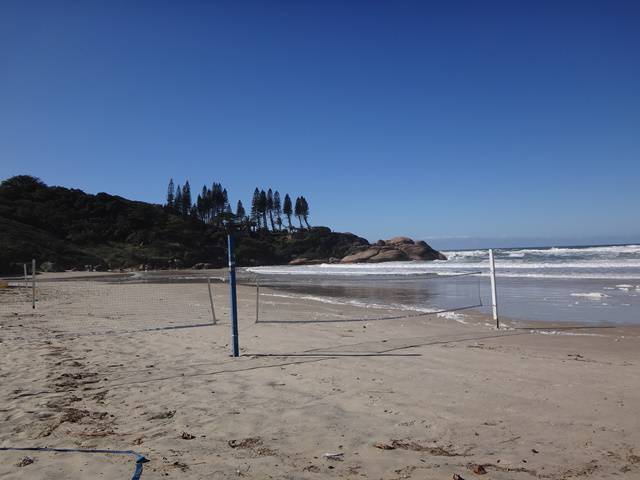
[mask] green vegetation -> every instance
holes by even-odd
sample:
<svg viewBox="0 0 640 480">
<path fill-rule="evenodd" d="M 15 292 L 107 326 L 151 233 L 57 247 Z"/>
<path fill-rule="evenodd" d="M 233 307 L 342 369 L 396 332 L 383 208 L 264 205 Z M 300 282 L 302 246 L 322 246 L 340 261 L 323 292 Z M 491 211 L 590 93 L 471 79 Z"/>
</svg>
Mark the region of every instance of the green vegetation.
<svg viewBox="0 0 640 480">
<path fill-rule="evenodd" d="M 52 268 L 84 270 L 88 265 L 98 269 L 138 268 L 144 265 L 150 268 L 189 268 L 198 263 L 207 263 L 214 267 L 223 267 L 226 262 L 226 228 L 234 228 L 237 239 L 237 261 L 240 266 L 264 264 L 284 264 L 296 259 L 308 261 L 328 261 L 331 257 L 340 258 L 369 243 L 365 240 L 352 234 L 335 233 L 324 227 L 311 228 L 308 223 L 309 207 L 304 197 L 298 197 L 295 203 L 295 214 L 300 224 L 299 230 L 291 226 L 292 205 L 288 193 L 281 208 L 279 191 L 255 190 L 248 217 L 239 201 L 234 215 L 229 206 L 227 190 L 215 182 L 211 188 L 205 187 L 192 204 L 190 183 L 175 187 L 172 180 L 168 188 L 166 205 L 149 204 L 103 193 L 91 195 L 76 189 L 48 186 L 35 177 L 15 176 L 0 183 L 0 273 L 22 272 L 22 264 L 36 258 L 38 265 L 49 261 Z M 282 213 L 288 218 L 288 228 L 283 228 Z"/>
</svg>

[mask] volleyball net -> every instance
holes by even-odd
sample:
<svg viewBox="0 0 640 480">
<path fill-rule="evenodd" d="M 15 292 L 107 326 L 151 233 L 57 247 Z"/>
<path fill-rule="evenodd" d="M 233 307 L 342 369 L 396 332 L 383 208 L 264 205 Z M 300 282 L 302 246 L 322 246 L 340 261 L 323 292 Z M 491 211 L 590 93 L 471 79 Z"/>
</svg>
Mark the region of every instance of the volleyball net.
<svg viewBox="0 0 640 480">
<path fill-rule="evenodd" d="M 14 279 L 0 290 L 0 336 L 6 339 L 42 337 L 48 335 L 116 334 L 229 324 L 229 284 L 224 275 L 210 276 L 206 274 L 154 272 L 134 274 L 66 277 L 47 279 L 36 278 L 35 287 L 31 279 Z M 471 274 L 421 276 L 412 278 L 326 278 L 320 279 L 272 278 L 246 272 L 239 276 L 237 284 L 238 316 L 241 327 L 264 324 L 362 322 L 407 319 L 437 315 L 444 316 L 483 305 L 480 278 Z"/>
<path fill-rule="evenodd" d="M 482 297 L 481 280 L 476 271 L 462 274 L 444 275 L 413 275 L 409 277 L 385 276 L 348 278 L 340 277 L 308 278 L 280 278 L 255 276 L 255 324 L 333 323 L 362 322 L 405 319 L 437 315 L 444 316 L 465 310 L 482 307 L 484 303 Z"/>
<path fill-rule="evenodd" d="M 35 288 L 22 281 L 8 282 L 8 286 L 0 290 L 0 320 L 2 336 L 12 338 L 70 334 L 76 335 L 118 333 L 212 325 L 216 322 L 216 302 L 222 303 L 227 290 L 217 281 L 203 278 L 195 282 L 185 283 L 165 279 L 161 282 L 150 282 L 142 275 L 134 278 L 93 279 L 83 278 L 45 281 L 37 279 Z"/>
</svg>

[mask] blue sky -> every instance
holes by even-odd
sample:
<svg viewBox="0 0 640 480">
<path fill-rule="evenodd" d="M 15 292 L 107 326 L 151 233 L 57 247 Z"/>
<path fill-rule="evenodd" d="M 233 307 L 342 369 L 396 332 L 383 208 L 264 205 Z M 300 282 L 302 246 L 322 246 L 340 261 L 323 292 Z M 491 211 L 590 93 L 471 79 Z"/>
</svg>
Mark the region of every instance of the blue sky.
<svg viewBox="0 0 640 480">
<path fill-rule="evenodd" d="M 640 5 L 636 2 L 336 2 L 164 2 L 41 2 L 3 1 L 0 6 L 0 177 L 32 173 L 48 183 L 161 203 L 168 179 L 189 180 L 194 190 L 218 180 L 246 204 L 256 186 L 305 195 L 312 210 L 311 222 L 363 235 L 371 240 L 401 234 L 430 239 L 436 247 L 502 243 L 560 243 L 640 241 L 640 28 Z"/>
</svg>

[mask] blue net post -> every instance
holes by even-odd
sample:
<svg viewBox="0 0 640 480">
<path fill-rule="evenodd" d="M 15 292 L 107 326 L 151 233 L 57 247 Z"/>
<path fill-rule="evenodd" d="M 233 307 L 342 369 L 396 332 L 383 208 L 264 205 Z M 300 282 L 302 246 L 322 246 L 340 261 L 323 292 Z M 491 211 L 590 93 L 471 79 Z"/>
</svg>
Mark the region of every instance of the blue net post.
<svg viewBox="0 0 640 480">
<path fill-rule="evenodd" d="M 228 233 L 228 249 L 229 271 L 231 318 L 231 337 L 232 357 L 239 357 L 238 319 L 237 321 L 237 305 L 236 282 L 235 262 L 234 251 L 234 244 L 233 233 Z"/>
</svg>

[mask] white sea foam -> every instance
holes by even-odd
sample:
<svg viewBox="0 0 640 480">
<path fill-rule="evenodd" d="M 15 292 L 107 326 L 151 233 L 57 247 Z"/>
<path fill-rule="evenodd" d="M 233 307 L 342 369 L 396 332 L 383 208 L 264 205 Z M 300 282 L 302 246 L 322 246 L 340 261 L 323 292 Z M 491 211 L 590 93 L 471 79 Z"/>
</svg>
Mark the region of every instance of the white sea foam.
<svg viewBox="0 0 640 480">
<path fill-rule="evenodd" d="M 592 336 L 601 337 L 606 335 L 593 333 L 577 332 L 560 331 L 554 330 L 542 330 L 534 329 L 530 332 L 545 335 L 555 335 L 578 336 Z"/>
<path fill-rule="evenodd" d="M 586 256 L 605 255 L 612 256 L 640 254 L 640 245 L 623 245 L 619 246 L 579 247 L 560 247 L 542 248 L 506 249 L 493 249 L 497 255 L 505 254 L 509 256 L 517 258 L 526 255 L 543 256 L 548 257 L 579 256 L 588 255 Z M 463 250 L 457 251 L 442 251 L 450 259 L 461 258 L 484 257 L 488 258 L 488 250 Z"/>
<path fill-rule="evenodd" d="M 597 292 L 591 292 L 589 293 L 571 293 L 571 296 L 576 297 L 586 298 L 598 300 L 604 298 L 608 298 L 609 296 L 603 293 Z"/>
<path fill-rule="evenodd" d="M 308 300 L 323 303 L 337 305 L 354 306 L 375 309 L 390 309 L 395 308 L 387 305 L 372 303 L 368 303 L 355 300 L 351 300 L 343 299 L 339 300 L 326 297 L 309 295 L 278 294 L 274 293 L 262 293 L 261 296 L 266 297 L 286 298 Z"/>
<path fill-rule="evenodd" d="M 329 264 L 294 266 L 280 266 L 248 267 L 248 271 L 259 273 L 335 274 L 339 273 L 378 274 L 392 273 L 396 274 L 427 273 L 436 273 L 448 270 L 462 270 L 466 271 L 488 269 L 487 262 L 463 263 L 449 263 L 445 261 L 434 261 L 428 262 L 416 261 L 414 262 L 388 262 L 376 264 Z M 529 262 L 496 262 L 496 268 L 503 267 L 508 270 L 515 269 L 533 270 L 548 269 L 554 270 L 561 269 L 606 269 L 624 268 L 629 269 L 636 268 L 640 269 L 640 260 L 630 260 L 617 262 L 605 261 L 571 262 L 559 263 L 541 262 L 537 263 Z"/>
<path fill-rule="evenodd" d="M 480 276 L 488 276 L 488 268 L 486 264 L 449 264 L 433 262 L 389 262 L 384 264 L 352 265 L 342 265 L 328 264 L 308 266 L 276 266 L 254 267 L 246 268 L 249 272 L 257 274 L 276 275 L 331 276 L 365 276 L 369 275 L 396 276 L 432 275 L 439 276 L 463 274 L 472 274 L 477 271 Z M 640 264 L 635 272 L 610 271 L 614 267 L 604 268 L 598 268 L 594 265 L 571 269 L 564 265 L 564 272 L 562 266 L 536 268 L 536 263 L 521 266 L 501 268 L 498 264 L 497 271 L 498 276 L 506 278 L 538 278 L 561 279 L 591 279 L 640 280 Z"/>
<path fill-rule="evenodd" d="M 336 264 L 326 264 L 302 266 L 276 266 L 254 267 L 247 268 L 247 271 L 260 274 L 287 275 L 405 275 L 428 274 L 451 273 L 439 271 L 439 268 L 434 268 L 435 262 L 386 262 L 383 264 L 350 264 L 346 265 Z"/>
<path fill-rule="evenodd" d="M 430 314 L 435 314 L 441 318 L 450 319 L 463 324 L 467 324 L 464 315 L 458 312 L 448 311 L 440 311 L 436 309 L 411 305 L 391 303 L 392 304 L 382 304 L 343 299 L 334 299 L 320 296 L 287 294 L 275 293 L 264 293 L 263 296 L 281 298 L 300 299 L 335 305 L 355 306 L 365 308 L 383 310 L 397 310 L 411 312 Z"/>
<path fill-rule="evenodd" d="M 640 285 L 632 285 L 627 283 L 640 281 L 640 245 L 588 247 L 571 248 L 561 247 L 548 248 L 500 249 L 495 250 L 497 275 L 502 278 L 561 279 L 610 279 L 624 282 L 616 288 L 640 292 Z M 257 274 L 323 276 L 366 276 L 370 275 L 407 277 L 420 275 L 425 276 L 439 276 L 476 273 L 483 276 L 488 275 L 488 250 L 469 250 L 467 251 L 446 251 L 449 260 L 389 262 L 377 264 L 329 264 L 298 266 L 282 266 L 252 267 L 247 270 Z"/>
<path fill-rule="evenodd" d="M 565 279 L 569 280 L 574 279 L 614 280 L 636 280 L 640 279 L 640 272 L 627 275 L 613 272 L 591 273 L 576 273 L 570 272 L 562 274 L 546 273 L 507 273 L 499 272 L 496 274 L 500 277 L 508 278 L 557 279 Z M 488 272 L 487 274 L 482 274 L 482 276 L 488 276 Z"/>
<path fill-rule="evenodd" d="M 501 267 L 508 269 L 591 269 L 610 268 L 640 268 L 640 259 L 624 259 L 612 260 L 603 258 L 599 259 L 564 261 L 553 261 L 555 262 L 545 261 L 535 262 L 531 261 L 500 259 L 495 260 L 497 269 Z M 428 263 L 438 268 L 488 268 L 488 262 L 472 262 L 460 263 L 439 260 Z M 427 262 L 417 262 L 415 263 L 422 264 Z"/>
<path fill-rule="evenodd" d="M 639 254 L 640 254 L 640 245 L 622 245 L 620 246 L 579 247 L 563 247 L 541 248 L 537 248 L 510 250 L 498 250 L 498 252 L 505 251 L 515 253 L 522 253 L 531 255 L 554 256 L 560 256 L 601 255 Z"/>
<path fill-rule="evenodd" d="M 438 317 L 453 320 L 459 323 L 464 324 L 468 324 L 468 323 L 465 319 L 464 315 L 457 312 L 447 311 L 449 312 L 441 312 L 437 314 Z"/>
<path fill-rule="evenodd" d="M 450 260 L 462 258 L 483 257 L 488 258 L 488 250 L 471 250 L 467 251 L 463 250 L 461 251 L 443 251 L 442 253 Z"/>
</svg>

